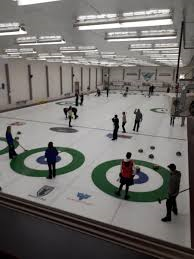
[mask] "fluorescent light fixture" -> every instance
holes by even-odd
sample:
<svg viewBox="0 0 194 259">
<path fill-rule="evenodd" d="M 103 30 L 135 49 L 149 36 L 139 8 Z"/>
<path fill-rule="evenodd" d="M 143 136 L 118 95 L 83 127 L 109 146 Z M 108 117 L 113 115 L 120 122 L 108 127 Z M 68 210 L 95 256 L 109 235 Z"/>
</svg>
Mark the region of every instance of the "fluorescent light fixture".
<svg viewBox="0 0 194 259">
<path fill-rule="evenodd" d="M 120 66 L 125 67 L 133 67 L 137 65 L 133 64 L 123 64 Z"/>
<path fill-rule="evenodd" d="M 122 38 L 118 39 L 120 38 L 115 39 L 117 38 L 113 39 L 109 39 L 105 38 L 108 42 L 114 42 L 129 41 L 138 41 L 153 40 L 163 40 L 174 39 L 177 37 L 175 36 L 158 36 L 154 37 L 147 37 L 137 38 L 139 37 L 133 38 Z"/>
<path fill-rule="evenodd" d="M 178 43 L 156 43 L 154 47 L 157 48 L 172 48 L 170 47 L 174 48 L 178 48 Z"/>
<path fill-rule="evenodd" d="M 119 14 L 107 14 L 95 15 L 81 16 L 77 17 L 75 24 L 74 22 L 74 27 L 78 27 L 79 30 L 89 30 L 108 29 L 134 27 L 158 26 L 165 25 L 169 25 L 173 24 L 171 10 L 169 9 L 165 9 L 161 10 L 159 9 L 157 10 L 150 10 L 144 11 L 134 12 Z"/>
<path fill-rule="evenodd" d="M 39 57 L 46 58 L 63 58 L 63 56 L 59 55 L 39 55 Z"/>
<path fill-rule="evenodd" d="M 161 50 L 156 49 L 152 50 L 143 50 L 143 54 L 149 55 L 152 54 L 178 54 L 178 50 L 174 49 L 176 50 L 173 49 L 171 50 Z"/>
<path fill-rule="evenodd" d="M 98 52 L 97 48 L 96 50 L 68 50 L 64 51 L 66 50 L 61 51 L 61 53 L 79 53 L 92 52 Z"/>
<path fill-rule="evenodd" d="M 15 59 L 19 58 L 17 59 L 22 58 L 21 56 L 17 55 L 10 55 L 2 54 L 4 55 L 0 55 L 1 58 L 10 59 L 17 58 Z"/>
<path fill-rule="evenodd" d="M 162 50 L 169 51 L 167 50 L 177 51 L 178 49 L 178 43 L 157 43 L 153 44 L 149 43 L 151 44 L 130 44 L 129 46 L 129 50 L 134 51 L 140 51 L 149 50 L 153 51 L 156 50 L 160 50 L 164 51 Z"/>
<path fill-rule="evenodd" d="M 5 52 L 6 54 L 11 55 L 15 55 L 19 54 L 17 55 L 23 54 L 21 55 L 25 54 L 23 55 L 28 54 L 36 54 L 37 52 L 32 48 L 28 48 L 24 49 L 6 49 Z"/>
<path fill-rule="evenodd" d="M 101 55 L 115 55 L 115 52 L 100 52 Z"/>
<path fill-rule="evenodd" d="M 24 27 L 18 23 L 0 23 L 0 36 L 11 36 L 18 35 L 27 34 L 27 33 Z"/>
<path fill-rule="evenodd" d="M 66 47 L 61 47 L 60 49 L 61 53 L 94 53 L 98 52 L 98 49 L 94 46 L 77 46 L 79 47 L 72 46 L 68 46 Z"/>
<path fill-rule="evenodd" d="M 142 43 L 138 44 L 130 44 L 129 48 L 130 47 L 132 49 L 143 49 L 152 48 L 152 44 L 151 43 L 147 43 L 143 44 L 145 43 Z"/>
<path fill-rule="evenodd" d="M 52 41 L 54 42 L 43 42 L 29 43 L 21 43 L 18 45 L 23 46 L 30 46 L 35 45 L 33 46 L 46 45 L 58 45 L 67 43 L 63 40 L 59 42 L 58 41 L 56 42 Z"/>
<path fill-rule="evenodd" d="M 178 48 L 142 48 L 136 49 L 138 48 L 134 49 L 128 49 L 131 51 L 138 51 L 151 50 L 149 51 L 158 50 L 163 51 L 164 50 L 168 51 L 169 50 L 178 50 Z"/>
<path fill-rule="evenodd" d="M 23 46 L 29 46 L 36 45 L 34 46 L 45 45 L 55 45 L 64 44 L 67 42 L 63 40 L 61 36 L 41 36 L 38 38 L 35 36 L 31 36 L 33 37 L 25 37 L 17 38 L 16 42 L 20 45 Z"/>
<path fill-rule="evenodd" d="M 142 31 L 138 32 L 138 33 L 134 31 L 135 32 L 128 31 L 130 32 L 114 32 L 106 33 L 105 35 L 105 39 L 110 42 L 117 41 L 137 41 L 154 40 L 173 39 L 175 39 L 177 36 L 176 32 L 173 30 L 150 30 L 148 31 Z"/>
<path fill-rule="evenodd" d="M 25 5 L 29 5 L 38 4 L 52 2 L 59 1 L 61 0 L 17 0 L 18 5 L 22 6 Z"/>
<path fill-rule="evenodd" d="M 76 50 L 76 47 L 74 46 L 66 46 L 64 47 L 60 47 L 60 51 L 72 50 Z"/>
</svg>

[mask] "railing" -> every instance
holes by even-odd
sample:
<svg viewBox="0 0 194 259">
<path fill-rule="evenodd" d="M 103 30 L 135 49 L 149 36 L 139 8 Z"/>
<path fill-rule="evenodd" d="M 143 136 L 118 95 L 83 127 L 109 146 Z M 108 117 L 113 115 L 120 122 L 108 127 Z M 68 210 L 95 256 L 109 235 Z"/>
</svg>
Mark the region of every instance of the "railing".
<svg viewBox="0 0 194 259">
<path fill-rule="evenodd" d="M 113 226 L 80 216 L 66 212 L 40 204 L 10 195 L 2 193 L 0 193 L 0 205 L 16 210 L 23 213 L 38 217 L 51 222 L 62 226 L 68 228 L 75 230 L 88 235 L 108 241 L 117 245 L 145 254 L 158 258 L 167 259 L 194 259 L 194 250 L 187 248 L 181 247 L 177 245 L 158 240 L 147 236 Z"/>
</svg>

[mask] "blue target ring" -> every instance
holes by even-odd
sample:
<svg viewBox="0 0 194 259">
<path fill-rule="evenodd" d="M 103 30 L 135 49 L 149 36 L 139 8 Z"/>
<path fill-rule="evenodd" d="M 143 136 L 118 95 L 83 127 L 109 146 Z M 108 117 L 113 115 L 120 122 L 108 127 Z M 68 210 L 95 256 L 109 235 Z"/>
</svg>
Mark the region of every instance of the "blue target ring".
<svg viewBox="0 0 194 259">
<path fill-rule="evenodd" d="M 138 179 L 134 179 L 134 184 L 141 184 L 146 183 L 149 179 L 149 177 L 144 173 L 140 171 L 140 172 L 136 174 L 138 177 Z"/>
<path fill-rule="evenodd" d="M 47 159 L 46 161 L 45 156 L 41 156 L 37 158 L 36 161 L 36 162 L 40 164 L 45 164 L 43 165 L 47 164 Z M 61 157 L 59 156 L 57 156 L 56 159 L 56 163 L 60 161 L 61 161 Z"/>
</svg>

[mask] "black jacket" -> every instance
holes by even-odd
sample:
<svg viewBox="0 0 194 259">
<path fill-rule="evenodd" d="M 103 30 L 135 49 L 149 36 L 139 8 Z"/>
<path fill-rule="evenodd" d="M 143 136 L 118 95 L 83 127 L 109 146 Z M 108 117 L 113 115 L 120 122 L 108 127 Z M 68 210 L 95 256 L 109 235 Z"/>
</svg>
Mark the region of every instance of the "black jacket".
<svg viewBox="0 0 194 259">
<path fill-rule="evenodd" d="M 112 120 L 114 124 L 114 128 L 119 128 L 119 119 L 114 117 L 113 119 L 112 117 Z"/>
</svg>

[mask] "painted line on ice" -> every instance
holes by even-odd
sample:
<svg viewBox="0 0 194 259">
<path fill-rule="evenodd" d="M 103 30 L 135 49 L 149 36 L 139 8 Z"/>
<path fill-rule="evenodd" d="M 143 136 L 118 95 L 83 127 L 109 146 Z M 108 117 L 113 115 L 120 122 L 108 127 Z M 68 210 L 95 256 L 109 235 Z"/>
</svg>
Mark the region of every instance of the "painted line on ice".
<svg viewBox="0 0 194 259">
<path fill-rule="evenodd" d="M 6 117 L 0 116 L 0 118 L 5 119 L 15 119 L 23 121 L 38 123 L 47 124 L 55 125 L 66 126 L 68 127 L 68 124 L 58 123 L 42 121 L 34 120 L 25 119 L 10 117 Z M 175 140 L 188 141 L 184 138 L 181 138 L 169 137 L 157 135 L 147 134 L 130 132 L 127 132 L 127 134 L 139 135 L 152 137 L 157 138 L 168 139 Z M 111 132 L 114 130 L 110 129 L 107 129 L 91 127 L 83 126 L 75 125 L 77 126 L 73 126 L 73 128 L 83 128 L 88 129 L 99 130 L 107 132 Z"/>
</svg>

